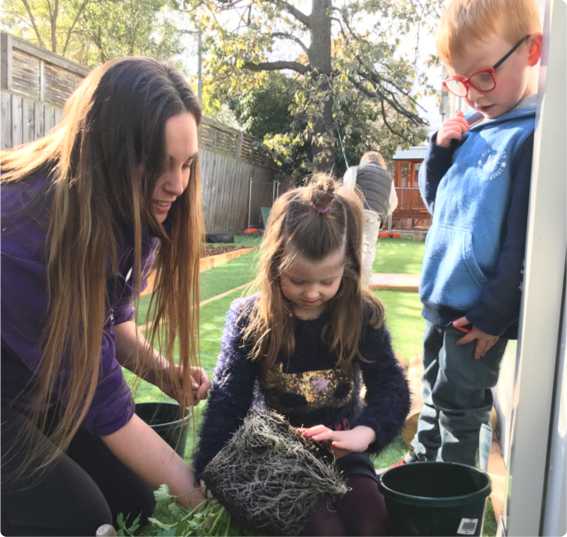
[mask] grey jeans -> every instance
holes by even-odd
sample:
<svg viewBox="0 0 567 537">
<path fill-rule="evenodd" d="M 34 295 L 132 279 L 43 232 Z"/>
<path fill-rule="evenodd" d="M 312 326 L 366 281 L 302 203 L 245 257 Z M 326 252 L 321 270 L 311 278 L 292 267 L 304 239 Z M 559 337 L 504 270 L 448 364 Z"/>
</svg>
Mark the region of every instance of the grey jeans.
<svg viewBox="0 0 567 537">
<path fill-rule="evenodd" d="M 500 338 L 485 356 L 478 360 L 473 359 L 476 342 L 460 346 L 455 343 L 464 335 L 451 327 L 440 327 L 427 322 L 424 341 L 423 406 L 418 423 L 417 432 L 412 442 L 413 451 L 418 460 L 457 462 L 474 466 L 478 464 L 478 455 L 481 430 L 490 426 L 490 413 L 493 402 L 491 390 L 497 383 L 501 360 L 507 343 L 506 339 Z"/>
</svg>

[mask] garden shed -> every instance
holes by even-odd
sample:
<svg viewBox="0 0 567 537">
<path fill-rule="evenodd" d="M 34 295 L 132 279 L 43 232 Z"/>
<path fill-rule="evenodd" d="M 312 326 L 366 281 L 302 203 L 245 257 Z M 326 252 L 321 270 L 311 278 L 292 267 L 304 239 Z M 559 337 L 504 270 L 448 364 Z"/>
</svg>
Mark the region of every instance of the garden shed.
<svg viewBox="0 0 567 537">
<path fill-rule="evenodd" d="M 431 222 L 431 218 L 421 198 L 418 185 L 418 170 L 425 157 L 427 145 L 423 144 L 405 149 L 398 149 L 393 157 L 394 165 L 394 183 L 398 200 L 398 205 L 392 216 L 392 227 L 396 229 L 419 230 L 427 230 Z"/>
</svg>

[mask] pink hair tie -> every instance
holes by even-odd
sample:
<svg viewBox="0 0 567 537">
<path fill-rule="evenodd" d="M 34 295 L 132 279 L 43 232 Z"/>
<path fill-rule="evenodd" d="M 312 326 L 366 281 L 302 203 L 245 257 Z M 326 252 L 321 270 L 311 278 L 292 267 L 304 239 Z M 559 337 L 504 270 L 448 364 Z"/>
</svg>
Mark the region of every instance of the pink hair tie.
<svg viewBox="0 0 567 537">
<path fill-rule="evenodd" d="M 313 203 L 312 204 L 313 206 L 319 214 L 327 214 L 330 210 L 330 205 L 328 205 L 325 207 L 319 207 Z"/>
</svg>

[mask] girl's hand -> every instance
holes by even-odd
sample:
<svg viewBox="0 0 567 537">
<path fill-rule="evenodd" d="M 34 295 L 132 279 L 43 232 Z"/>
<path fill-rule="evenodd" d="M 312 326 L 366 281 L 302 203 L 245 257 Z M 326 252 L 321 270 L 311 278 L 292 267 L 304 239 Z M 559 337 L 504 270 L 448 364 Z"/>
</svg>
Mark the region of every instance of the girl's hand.
<svg viewBox="0 0 567 537">
<path fill-rule="evenodd" d="M 374 430 L 366 426 L 357 426 L 350 430 L 337 431 L 323 425 L 318 425 L 308 428 L 299 428 L 298 430 L 305 438 L 309 438 L 317 442 L 328 442 L 337 460 L 351 452 L 365 452 L 370 444 L 375 440 L 375 434 Z"/>
<path fill-rule="evenodd" d="M 481 359 L 497 342 L 500 336 L 495 336 L 487 333 L 478 328 L 472 326 L 468 331 L 464 337 L 460 338 L 457 342 L 458 345 L 464 345 L 472 342 L 476 340 L 477 341 L 474 354 L 476 360 Z M 462 330 L 471 324 L 465 316 L 453 321 L 453 326 L 458 330 Z"/>
<path fill-rule="evenodd" d="M 469 129 L 469 125 L 462 112 L 460 111 L 454 116 L 446 120 L 437 133 L 436 140 L 436 145 L 445 148 L 449 147 L 452 140 L 460 141 Z"/>
</svg>

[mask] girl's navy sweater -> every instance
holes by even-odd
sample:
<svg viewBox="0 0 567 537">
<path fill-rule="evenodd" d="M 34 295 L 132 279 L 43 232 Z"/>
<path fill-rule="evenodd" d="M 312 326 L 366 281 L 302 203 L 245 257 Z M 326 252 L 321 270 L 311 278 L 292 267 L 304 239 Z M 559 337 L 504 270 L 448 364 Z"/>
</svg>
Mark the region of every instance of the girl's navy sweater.
<svg viewBox="0 0 567 537">
<path fill-rule="evenodd" d="M 196 479 L 200 479 L 206 465 L 222 448 L 241 424 L 251 407 L 264 405 L 283 414 L 293 426 L 310 426 L 322 424 L 334 429 L 349 429 L 359 425 L 369 426 L 376 432 L 376 438 L 369 451 L 378 452 L 399 434 L 409 410 L 409 390 L 404 373 L 393 353 L 389 333 L 385 327 L 374 329 L 365 321 L 359 347 L 362 358 L 356 360 L 351 374 L 344 373 L 336 365 L 336 358 L 322 338 L 323 330 L 328 319 L 326 313 L 313 320 L 295 319 L 295 351 L 292 356 L 278 359 L 275 366 L 266 371 L 259 362 L 249 360 L 250 346 L 243 343 L 242 334 L 256 297 L 234 300 L 227 315 L 221 348 L 201 429 L 199 442 L 193 461 Z"/>
</svg>

